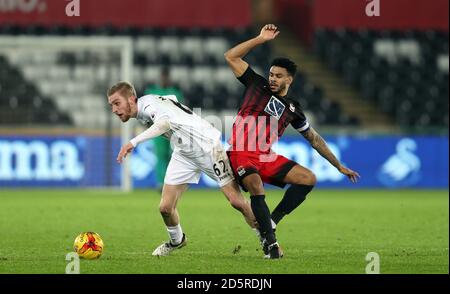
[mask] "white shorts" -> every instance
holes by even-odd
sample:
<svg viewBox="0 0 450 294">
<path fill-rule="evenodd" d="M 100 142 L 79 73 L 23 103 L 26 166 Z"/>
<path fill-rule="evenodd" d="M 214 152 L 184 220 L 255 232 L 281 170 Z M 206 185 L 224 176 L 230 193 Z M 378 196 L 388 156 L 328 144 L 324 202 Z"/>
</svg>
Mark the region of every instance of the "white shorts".
<svg viewBox="0 0 450 294">
<path fill-rule="evenodd" d="M 218 142 L 210 152 L 200 154 L 196 157 L 191 158 L 174 151 L 168 166 L 165 176 L 164 183 L 169 185 L 190 184 L 198 184 L 202 171 L 212 179 L 216 181 L 221 188 L 234 180 L 234 178 L 227 154 L 223 148 L 221 142 Z"/>
</svg>

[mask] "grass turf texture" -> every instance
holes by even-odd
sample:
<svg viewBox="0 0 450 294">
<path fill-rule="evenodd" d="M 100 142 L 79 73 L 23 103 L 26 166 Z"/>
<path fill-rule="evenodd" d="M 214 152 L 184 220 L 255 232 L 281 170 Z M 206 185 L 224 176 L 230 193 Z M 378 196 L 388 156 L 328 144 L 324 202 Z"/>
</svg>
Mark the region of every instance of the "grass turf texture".
<svg viewBox="0 0 450 294">
<path fill-rule="evenodd" d="M 278 227 L 277 236 L 286 256 L 280 260 L 264 260 L 256 236 L 244 222 L 240 214 L 232 208 L 218 190 L 189 190 L 180 201 L 178 207 L 181 217 L 181 224 L 188 237 L 188 246 L 174 252 L 171 256 L 160 258 L 151 256 L 152 250 L 168 237 L 158 210 L 159 194 L 153 191 L 137 191 L 127 195 L 114 191 L 63 190 L 0 190 L 0 273 L 64 273 L 67 262 L 65 258 L 66 253 L 71 252 L 74 239 L 82 231 L 95 231 L 101 235 L 105 244 L 103 256 L 97 260 L 81 260 L 81 273 L 328 273 L 364 273 L 367 262 L 365 258 L 368 252 L 377 252 L 380 256 L 380 273 L 448 273 L 449 249 L 449 230 L 448 191 L 410 191 L 366 190 L 352 191 L 322 190 L 316 189 L 301 207 L 285 218 Z M 269 190 L 266 199 L 272 210 L 283 194 L 282 190 Z"/>
</svg>

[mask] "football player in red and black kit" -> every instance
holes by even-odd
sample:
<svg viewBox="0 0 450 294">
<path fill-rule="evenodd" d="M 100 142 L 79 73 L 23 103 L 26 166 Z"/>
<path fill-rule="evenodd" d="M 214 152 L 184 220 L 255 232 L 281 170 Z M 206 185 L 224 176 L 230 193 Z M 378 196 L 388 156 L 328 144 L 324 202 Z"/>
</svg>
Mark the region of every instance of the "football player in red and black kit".
<svg viewBox="0 0 450 294">
<path fill-rule="evenodd" d="M 275 259 L 283 256 L 274 232 L 275 227 L 283 217 L 291 212 L 303 202 L 316 183 L 316 177 L 310 170 L 280 155 L 274 153 L 270 148 L 273 143 L 280 138 L 286 128 L 290 124 L 306 138 L 314 149 L 354 183 L 360 178 L 358 173 L 342 165 L 330 150 L 322 137 L 311 127 L 298 102 L 288 95 L 289 87 L 293 81 L 296 71 L 296 64 L 286 58 L 277 58 L 272 62 L 268 80 L 254 72 L 250 66 L 242 58 L 253 48 L 268 41 L 275 39 L 279 32 L 274 24 L 267 24 L 261 30 L 260 35 L 236 46 L 225 53 L 225 57 L 234 74 L 246 87 L 243 101 L 233 127 L 228 154 L 232 168 L 241 186 L 251 194 L 251 206 L 259 226 L 265 257 Z M 266 203 L 263 183 L 267 183 L 281 187 L 290 184 L 284 196 L 271 214 Z"/>
</svg>

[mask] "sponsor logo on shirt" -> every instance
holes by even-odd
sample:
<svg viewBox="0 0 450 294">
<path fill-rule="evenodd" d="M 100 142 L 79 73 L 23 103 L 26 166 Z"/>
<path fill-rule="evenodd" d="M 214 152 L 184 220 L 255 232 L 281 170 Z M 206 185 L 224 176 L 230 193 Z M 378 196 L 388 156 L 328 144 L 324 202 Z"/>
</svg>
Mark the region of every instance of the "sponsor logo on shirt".
<svg viewBox="0 0 450 294">
<path fill-rule="evenodd" d="M 239 176 L 243 176 L 244 175 L 246 171 L 244 167 L 240 166 L 237 168 L 237 172 Z"/>
<path fill-rule="evenodd" d="M 274 96 L 272 96 L 265 108 L 264 111 L 274 117 L 278 120 L 280 119 L 285 109 L 285 106 L 279 99 Z"/>
<path fill-rule="evenodd" d="M 295 112 L 295 107 L 291 102 L 289 108 L 291 112 Z"/>
</svg>

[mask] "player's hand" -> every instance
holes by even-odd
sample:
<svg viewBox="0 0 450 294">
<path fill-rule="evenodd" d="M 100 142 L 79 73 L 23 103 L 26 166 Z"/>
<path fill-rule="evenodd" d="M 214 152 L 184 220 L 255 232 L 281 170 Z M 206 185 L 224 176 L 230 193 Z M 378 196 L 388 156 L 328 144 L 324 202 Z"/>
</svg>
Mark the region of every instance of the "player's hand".
<svg viewBox="0 0 450 294">
<path fill-rule="evenodd" d="M 360 177 L 360 175 L 356 172 L 350 169 L 343 166 L 342 166 L 337 170 L 343 174 L 347 176 L 353 183 L 356 183 Z"/>
<path fill-rule="evenodd" d="M 132 144 L 130 142 L 121 147 L 121 149 L 117 157 L 117 161 L 118 163 L 122 163 L 123 159 L 129 154 L 133 151 L 134 148 Z"/>
<path fill-rule="evenodd" d="M 268 41 L 272 40 L 276 38 L 280 32 L 278 30 L 277 26 L 276 26 L 272 24 L 266 24 L 261 30 L 259 37 L 263 39 L 264 41 Z"/>
</svg>

